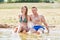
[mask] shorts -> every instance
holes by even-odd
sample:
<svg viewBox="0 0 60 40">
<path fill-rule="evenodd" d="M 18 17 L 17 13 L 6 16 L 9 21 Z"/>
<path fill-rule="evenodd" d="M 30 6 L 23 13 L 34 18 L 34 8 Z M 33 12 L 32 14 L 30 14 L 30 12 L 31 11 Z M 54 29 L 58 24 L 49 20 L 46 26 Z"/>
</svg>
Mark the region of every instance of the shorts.
<svg viewBox="0 0 60 40">
<path fill-rule="evenodd" d="M 42 28 L 44 31 L 45 29 L 43 26 L 37 25 L 32 28 L 35 29 L 37 31 Z"/>
</svg>

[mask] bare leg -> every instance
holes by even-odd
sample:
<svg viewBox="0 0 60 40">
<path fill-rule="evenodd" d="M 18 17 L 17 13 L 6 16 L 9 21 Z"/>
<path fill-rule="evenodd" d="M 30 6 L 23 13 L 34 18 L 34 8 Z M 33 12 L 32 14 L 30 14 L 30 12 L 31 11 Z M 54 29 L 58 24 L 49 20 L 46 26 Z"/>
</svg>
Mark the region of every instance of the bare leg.
<svg viewBox="0 0 60 40">
<path fill-rule="evenodd" d="M 35 29 L 31 29 L 32 34 L 33 33 L 36 33 L 36 30 Z"/>
</svg>

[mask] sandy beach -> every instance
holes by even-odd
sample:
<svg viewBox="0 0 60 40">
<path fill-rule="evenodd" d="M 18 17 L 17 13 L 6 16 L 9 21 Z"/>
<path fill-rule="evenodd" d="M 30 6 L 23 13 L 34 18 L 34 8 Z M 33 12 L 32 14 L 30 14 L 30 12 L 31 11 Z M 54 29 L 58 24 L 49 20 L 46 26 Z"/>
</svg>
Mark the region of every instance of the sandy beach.
<svg viewBox="0 0 60 40">
<path fill-rule="evenodd" d="M 51 8 L 52 7 L 44 8 L 44 6 L 48 5 L 48 6 L 52 6 L 53 4 L 44 4 L 42 3 L 42 4 L 40 4 L 40 5 L 42 5 L 41 7 L 39 6 L 39 2 L 38 5 L 36 4 L 38 9 L 38 13 L 39 15 L 43 15 L 45 17 L 46 21 L 50 27 L 49 27 L 49 30 L 50 30 L 49 35 L 46 34 L 42 34 L 42 37 L 40 38 L 40 36 L 37 36 L 37 38 L 36 37 L 34 37 L 35 35 L 31 38 L 31 35 L 30 36 L 28 36 L 28 39 L 27 38 L 25 38 L 26 40 L 60 40 L 60 8 L 58 8 L 56 7 L 56 8 Z M 21 6 L 23 6 L 23 4 L 21 3 L 21 6 L 19 6 L 20 4 L 18 3 L 18 5 L 17 4 L 12 4 L 12 6 L 10 6 L 11 4 L 8 4 L 8 6 L 7 6 L 7 4 L 5 4 L 6 5 L 5 8 L 4 7 L 2 7 L 3 5 L 0 6 L 0 8 L 2 7 L 2 9 L 0 9 L 0 24 L 11 24 L 11 25 L 16 25 L 17 26 L 18 25 L 18 22 L 19 20 L 18 20 L 18 14 L 21 14 L 20 10 L 21 11 L 20 8 L 21 8 Z M 12 33 L 12 29 L 13 27 L 10 29 L 10 28 L 8 28 L 6 29 L 6 28 L 0 28 L 0 40 L 18 40 L 18 39 L 20 40 L 19 37 L 21 38 L 20 35 L 15 35 Z M 30 4 L 29 3 L 24 5 L 28 5 L 29 6 L 28 15 L 31 15 L 33 13 L 31 12 L 31 6 L 29 6 L 29 5 L 32 5 L 32 4 Z M 15 8 L 13 7 L 13 5 L 15 5 Z M 33 6 L 35 6 L 35 4 L 33 4 Z M 55 28 L 53 27 L 52 26 L 55 26 Z M 12 8 L 10 9 L 10 7 L 12 7 Z M 43 6 L 43 8 L 42 7 Z M 6 8 L 6 7 L 8 7 Z M 12 36 L 12 35 L 14 35 Z M 18 36 L 20 36 L 18 37 Z M 42 4 L 43 4 L 43 5 Z M 17 5 L 17 6 L 16 6 Z M 9 6 L 10 6 L 10 7 Z M 59 6 L 60 7 L 60 6 Z M 24 37 L 25 37 L 25 36 Z"/>
</svg>

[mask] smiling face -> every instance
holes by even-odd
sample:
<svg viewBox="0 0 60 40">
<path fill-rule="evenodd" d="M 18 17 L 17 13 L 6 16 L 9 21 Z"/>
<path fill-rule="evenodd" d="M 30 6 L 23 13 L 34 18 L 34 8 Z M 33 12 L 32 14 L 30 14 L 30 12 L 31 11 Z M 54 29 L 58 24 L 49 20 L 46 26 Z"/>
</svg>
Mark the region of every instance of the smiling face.
<svg viewBox="0 0 60 40">
<path fill-rule="evenodd" d="M 32 7 L 32 13 L 35 14 L 37 13 L 37 8 L 36 7 Z"/>
<path fill-rule="evenodd" d="M 27 11 L 25 6 L 23 7 L 22 7 L 21 11 L 24 16 L 26 12 Z"/>
</svg>

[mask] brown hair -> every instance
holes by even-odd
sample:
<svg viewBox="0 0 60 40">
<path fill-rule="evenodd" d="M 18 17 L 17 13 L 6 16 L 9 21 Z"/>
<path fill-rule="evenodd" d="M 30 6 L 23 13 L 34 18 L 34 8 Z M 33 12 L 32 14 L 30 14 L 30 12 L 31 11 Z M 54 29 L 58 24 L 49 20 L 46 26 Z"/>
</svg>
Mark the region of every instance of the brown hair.
<svg viewBox="0 0 60 40">
<path fill-rule="evenodd" d="M 32 8 L 36 8 L 37 9 L 36 7 L 32 7 Z"/>
<path fill-rule="evenodd" d="M 27 6 L 23 6 L 26 8 L 25 16 L 27 16 L 28 9 Z"/>
<path fill-rule="evenodd" d="M 24 6 L 23 5 L 22 10 L 23 8 L 24 7 L 26 8 L 26 9 L 25 16 L 27 20 L 27 16 L 28 10 L 27 6 Z"/>
</svg>

